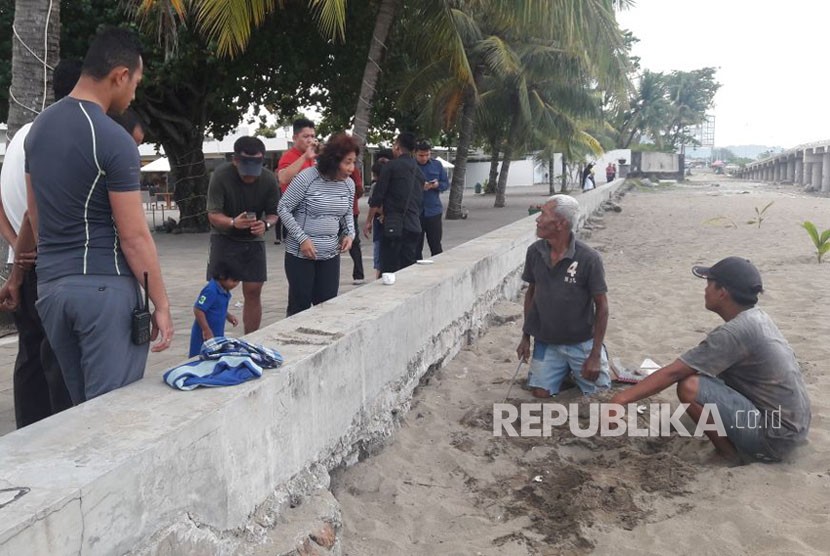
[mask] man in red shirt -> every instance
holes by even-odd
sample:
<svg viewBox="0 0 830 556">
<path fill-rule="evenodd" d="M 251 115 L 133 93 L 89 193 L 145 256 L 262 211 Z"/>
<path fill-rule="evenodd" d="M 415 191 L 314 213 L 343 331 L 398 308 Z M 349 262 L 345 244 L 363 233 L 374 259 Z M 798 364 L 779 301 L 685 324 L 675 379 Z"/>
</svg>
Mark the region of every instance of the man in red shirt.
<svg viewBox="0 0 830 556">
<path fill-rule="evenodd" d="M 300 118 L 293 122 L 293 146 L 283 153 L 278 163 L 276 173 L 281 193 L 285 192 L 292 179 L 303 170 L 315 165 L 318 143 L 316 138 L 315 125 L 310 119 Z M 278 224 L 275 228 L 276 237 L 275 244 L 281 244 L 281 237 L 285 235 L 284 228 Z"/>
</svg>

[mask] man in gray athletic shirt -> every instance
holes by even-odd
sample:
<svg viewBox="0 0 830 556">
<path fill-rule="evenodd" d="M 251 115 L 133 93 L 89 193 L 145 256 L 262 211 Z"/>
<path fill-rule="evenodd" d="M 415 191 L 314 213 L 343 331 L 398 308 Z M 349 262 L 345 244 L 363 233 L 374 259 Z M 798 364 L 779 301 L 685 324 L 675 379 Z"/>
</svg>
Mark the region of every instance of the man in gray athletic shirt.
<svg viewBox="0 0 830 556">
<path fill-rule="evenodd" d="M 105 115 L 109 111 L 121 114 L 130 105 L 143 72 L 140 44 L 134 34 L 125 29 L 112 28 L 101 31 L 91 44 L 84 61 L 81 78 L 70 95 L 38 115 L 25 141 L 29 212 L 24 217 L 15 251 L 31 251 L 37 239 L 38 310 L 48 337 L 58 359 L 74 405 L 141 379 L 146 364 L 148 345 L 133 345 L 131 337 L 131 314 L 140 296 L 139 280 L 148 273 L 150 297 L 154 305 L 152 339 L 160 338 L 153 351 L 165 350 L 174 336 L 169 305 L 154 243 L 146 223 L 139 190 L 139 157 L 134 140 L 123 128 Z M 11 287 L 0 298 L 14 295 L 14 284 L 20 279 L 17 265 Z"/>
</svg>

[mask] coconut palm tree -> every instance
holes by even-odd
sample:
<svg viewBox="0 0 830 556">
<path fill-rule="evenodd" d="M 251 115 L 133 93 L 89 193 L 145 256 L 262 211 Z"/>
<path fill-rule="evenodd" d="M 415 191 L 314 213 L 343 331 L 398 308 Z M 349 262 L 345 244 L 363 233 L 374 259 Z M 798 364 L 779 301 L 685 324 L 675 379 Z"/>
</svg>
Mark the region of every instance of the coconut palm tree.
<svg viewBox="0 0 830 556">
<path fill-rule="evenodd" d="M 472 79 L 465 81 L 463 92 L 453 96 L 461 106 L 447 112 L 460 112 L 459 141 L 446 217 L 450 219 L 461 217 L 468 150 L 472 144 L 475 127 L 475 117 L 481 97 L 479 89 L 488 75 L 507 75 L 511 67 L 515 68 L 517 55 L 508 47 L 513 37 L 535 37 L 551 47 L 581 59 L 582 67 L 587 69 L 596 84 L 608 89 L 623 89 L 628 86 L 625 45 L 614 16 L 614 10 L 626 7 L 630 2 L 607 0 L 549 0 L 545 1 L 508 4 L 496 2 L 489 4 L 489 8 L 471 12 L 468 17 L 454 17 L 459 36 L 463 38 L 469 66 L 472 70 Z M 526 91 L 519 85 L 509 113 L 516 119 L 508 142 L 515 143 L 522 118 L 516 112 L 521 110 L 527 120 L 528 110 Z M 506 179 L 505 164 L 499 177 Z M 539 100 L 536 105 L 544 105 L 545 101 Z M 497 206 L 503 201 L 497 197 Z"/>
<path fill-rule="evenodd" d="M 13 28 L 12 71 L 7 137 L 10 140 L 20 127 L 33 120 L 37 114 L 52 102 L 52 71 L 60 57 L 59 43 L 60 35 L 60 2 L 56 0 L 16 0 Z"/>
</svg>

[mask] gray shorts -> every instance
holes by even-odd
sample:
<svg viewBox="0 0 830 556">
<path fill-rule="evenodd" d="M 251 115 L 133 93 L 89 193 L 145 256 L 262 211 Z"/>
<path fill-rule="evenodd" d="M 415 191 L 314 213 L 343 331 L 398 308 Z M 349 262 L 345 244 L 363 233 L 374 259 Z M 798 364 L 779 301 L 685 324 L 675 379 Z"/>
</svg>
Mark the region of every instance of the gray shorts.
<svg viewBox="0 0 830 556">
<path fill-rule="evenodd" d="M 85 275 L 73 275 L 38 284 L 38 299 L 36 306 L 47 336 L 59 363 L 73 403 L 78 404 L 143 378 L 150 344 L 138 346 L 132 343 L 131 336 L 132 313 L 139 298 L 138 282 L 131 276 Z"/>
<path fill-rule="evenodd" d="M 780 453 L 771 446 L 767 438 L 765 429 L 767 425 L 764 414 L 748 399 L 740 393 L 728 386 L 721 380 L 707 375 L 699 374 L 699 388 L 696 401 L 701 404 L 713 404 L 717 406 L 718 413 L 725 429 L 727 436 L 743 459 L 766 462 L 775 461 L 780 461 L 785 454 Z"/>
</svg>

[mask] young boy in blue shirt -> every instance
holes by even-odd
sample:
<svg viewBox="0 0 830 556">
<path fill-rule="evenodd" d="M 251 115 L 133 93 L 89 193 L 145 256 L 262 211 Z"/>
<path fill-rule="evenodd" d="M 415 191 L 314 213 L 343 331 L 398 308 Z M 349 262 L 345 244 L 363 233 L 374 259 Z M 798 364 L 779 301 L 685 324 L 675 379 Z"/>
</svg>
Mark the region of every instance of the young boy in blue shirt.
<svg viewBox="0 0 830 556">
<path fill-rule="evenodd" d="M 199 354 L 204 341 L 216 336 L 224 336 L 225 321 L 236 327 L 239 320 L 232 314 L 228 313 L 228 308 L 231 297 L 230 291 L 239 284 L 239 280 L 232 276 L 227 265 L 221 262 L 216 264 L 213 278 L 202 290 L 194 306 L 194 312 L 195 320 L 192 327 L 189 357 L 193 357 Z"/>
</svg>

